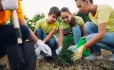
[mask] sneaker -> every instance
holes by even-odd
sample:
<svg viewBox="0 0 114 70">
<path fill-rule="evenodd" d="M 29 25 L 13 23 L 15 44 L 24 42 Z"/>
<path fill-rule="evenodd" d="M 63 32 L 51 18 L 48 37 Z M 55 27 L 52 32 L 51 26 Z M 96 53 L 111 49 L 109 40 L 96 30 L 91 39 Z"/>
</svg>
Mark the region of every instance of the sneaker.
<svg viewBox="0 0 114 70">
<path fill-rule="evenodd" d="M 109 58 L 109 61 L 113 61 L 114 63 L 114 58 L 110 57 L 112 58 Z"/>
<path fill-rule="evenodd" d="M 114 61 L 114 55 L 113 53 L 111 58 L 109 58 L 110 61 Z"/>
<path fill-rule="evenodd" d="M 89 56 L 84 58 L 84 59 L 89 60 L 94 60 L 103 59 L 103 58 L 102 54 L 101 56 L 96 56 L 93 54 Z"/>
</svg>

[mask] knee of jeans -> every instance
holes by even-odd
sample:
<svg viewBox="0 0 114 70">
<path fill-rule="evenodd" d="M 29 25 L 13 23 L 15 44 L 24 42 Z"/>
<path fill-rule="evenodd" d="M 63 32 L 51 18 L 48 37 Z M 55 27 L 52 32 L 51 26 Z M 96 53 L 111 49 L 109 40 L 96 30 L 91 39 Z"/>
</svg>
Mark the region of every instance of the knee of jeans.
<svg viewBox="0 0 114 70">
<path fill-rule="evenodd" d="M 48 41 L 48 45 L 52 50 L 56 50 L 57 46 L 57 43 L 55 39 Z"/>
<path fill-rule="evenodd" d="M 38 33 L 42 33 L 43 32 L 42 29 L 38 29 L 35 31 L 35 35 L 38 35 Z"/>
<path fill-rule="evenodd" d="M 86 31 L 90 30 L 91 22 L 86 22 L 84 25 L 84 30 Z"/>
<path fill-rule="evenodd" d="M 20 27 L 21 29 L 22 37 L 24 40 L 28 39 L 29 35 L 30 35 L 30 31 L 28 27 L 24 25 L 21 25 Z"/>
<path fill-rule="evenodd" d="M 75 30 L 75 32 L 80 31 L 80 26 L 77 25 L 77 26 L 72 27 L 72 31 L 74 32 Z"/>
</svg>

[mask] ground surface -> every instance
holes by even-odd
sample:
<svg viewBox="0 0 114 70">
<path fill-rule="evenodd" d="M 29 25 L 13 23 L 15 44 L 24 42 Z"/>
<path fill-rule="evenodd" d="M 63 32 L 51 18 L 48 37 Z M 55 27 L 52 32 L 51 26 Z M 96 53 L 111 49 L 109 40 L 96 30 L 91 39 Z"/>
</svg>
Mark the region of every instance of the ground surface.
<svg viewBox="0 0 114 70">
<path fill-rule="evenodd" d="M 103 60 L 96 60 L 92 61 L 82 60 L 74 62 L 74 65 L 65 65 L 61 66 L 56 64 L 56 62 L 49 62 L 45 61 L 37 60 L 36 70 L 114 70 L 114 63 L 108 60 L 111 55 L 111 52 L 103 50 L 103 53 L 102 51 L 104 58 Z M 0 60 L 0 64 L 3 63 L 1 64 L 7 63 L 7 67 L 3 68 L 0 68 L 0 70 L 10 70 L 8 64 L 7 57 L 4 57 L 4 59 Z"/>
</svg>

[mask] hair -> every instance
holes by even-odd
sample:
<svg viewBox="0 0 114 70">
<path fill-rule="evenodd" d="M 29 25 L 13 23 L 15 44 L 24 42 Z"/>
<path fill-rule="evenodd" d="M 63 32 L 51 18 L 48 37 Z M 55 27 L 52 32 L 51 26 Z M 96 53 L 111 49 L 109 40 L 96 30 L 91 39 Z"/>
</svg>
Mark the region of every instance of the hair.
<svg viewBox="0 0 114 70">
<path fill-rule="evenodd" d="M 49 11 L 49 13 L 50 15 L 55 14 L 58 16 L 60 16 L 60 11 L 58 7 L 54 6 L 55 7 L 51 7 Z"/>
<path fill-rule="evenodd" d="M 92 3 L 93 5 L 93 0 L 89 0 L 91 4 Z M 82 0 L 84 2 L 87 0 Z M 77 0 L 74 1 L 76 2 Z"/>
<path fill-rule="evenodd" d="M 75 26 L 77 24 L 75 19 L 76 18 L 72 16 L 71 19 L 70 24 L 69 22 L 70 26 Z M 67 13 L 71 14 L 70 10 L 66 7 L 63 7 L 60 11 L 60 13 L 65 12 L 69 12 Z"/>
</svg>

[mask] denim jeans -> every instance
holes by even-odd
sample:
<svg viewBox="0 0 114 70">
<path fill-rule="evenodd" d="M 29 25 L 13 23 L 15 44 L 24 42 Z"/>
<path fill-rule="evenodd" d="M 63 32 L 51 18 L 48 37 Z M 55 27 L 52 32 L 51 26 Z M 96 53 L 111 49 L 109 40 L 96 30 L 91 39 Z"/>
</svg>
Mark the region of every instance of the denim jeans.
<svg viewBox="0 0 114 70">
<path fill-rule="evenodd" d="M 0 46 L 1 44 L 0 49 L 0 57 L 2 57 L 6 54 L 5 50 L 5 46 L 17 44 L 17 39 L 16 32 L 13 25 L 2 25 L 4 26 L 0 26 Z M 20 25 L 21 32 L 22 36 L 22 40 L 25 41 L 27 38 L 28 40 L 29 34 L 30 36 L 29 28 L 23 25 Z"/>
<path fill-rule="evenodd" d="M 101 49 L 106 49 L 111 51 L 114 52 L 114 32 L 106 32 L 104 36 L 100 41 L 95 44 L 96 45 L 91 46 L 94 53 L 96 54 L 100 52 L 102 51 L 99 49 L 103 48 Z M 84 29 L 86 33 L 88 36 L 86 38 L 86 42 L 87 42 L 93 38 L 98 34 L 98 29 L 97 25 L 92 22 L 86 22 L 84 25 Z"/>
<path fill-rule="evenodd" d="M 80 39 L 82 35 L 83 35 L 81 31 L 80 26 L 77 25 L 77 26 L 72 27 L 72 32 L 74 40 L 74 45 L 76 45 Z"/>
<path fill-rule="evenodd" d="M 6 53 L 9 54 L 9 53 L 7 53 L 6 49 L 6 48 L 10 48 L 12 45 L 18 44 L 17 43 L 17 35 L 15 34 L 17 34 L 16 30 L 15 30 L 13 25 L 2 25 L 4 26 L 0 26 L 0 57 L 4 57 L 2 56 L 6 55 Z M 23 43 L 27 38 L 28 40 L 28 38 L 30 34 L 29 28 L 28 27 L 24 25 L 20 25 L 20 26 L 22 37 Z M 10 56 L 8 59 L 9 60 L 9 64 L 11 68 L 11 70 L 15 70 L 16 67 L 21 67 L 17 64 L 13 64 L 16 62 L 13 60 L 12 59 Z M 15 55 L 17 53 L 12 53 L 12 55 Z M 14 50 L 16 49 L 11 49 Z M 10 51 L 10 50 L 9 49 L 9 51 Z M 18 59 L 18 58 L 17 57 L 17 59 Z M 23 67 L 23 66 L 22 65 L 22 67 Z M 25 67 L 24 66 L 24 68 L 25 68 Z M 22 70 L 22 69 L 21 68 L 21 70 Z M 9 47 L 9 46 L 10 46 L 10 47 Z"/>
<path fill-rule="evenodd" d="M 52 56 L 55 56 L 56 54 L 56 50 L 58 47 L 58 45 L 56 39 L 53 37 L 51 38 L 45 43 L 51 48 L 52 52 Z M 41 30 L 43 29 L 38 29 L 35 31 L 35 35 L 41 40 L 45 40 L 44 39 L 48 34 L 45 33 Z"/>
</svg>

